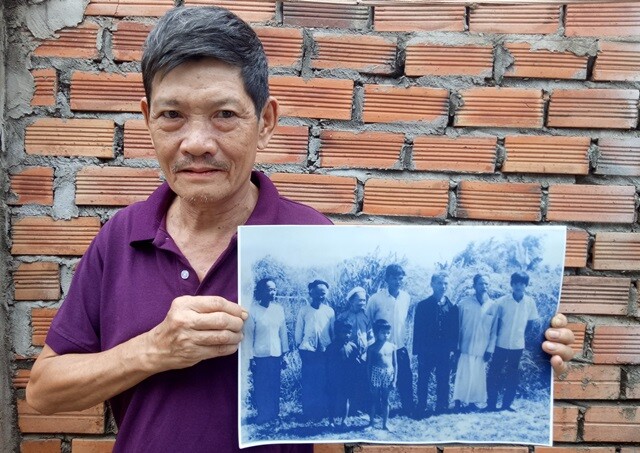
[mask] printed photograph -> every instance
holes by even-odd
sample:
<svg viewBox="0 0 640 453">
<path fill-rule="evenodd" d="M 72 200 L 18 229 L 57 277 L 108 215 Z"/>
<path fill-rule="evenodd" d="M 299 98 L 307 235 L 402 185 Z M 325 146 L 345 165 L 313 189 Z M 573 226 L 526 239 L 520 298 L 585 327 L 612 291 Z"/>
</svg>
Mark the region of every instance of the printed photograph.
<svg viewBox="0 0 640 453">
<path fill-rule="evenodd" d="M 239 354 L 239 439 L 241 448 L 272 443 L 459 443 L 551 445 L 553 379 L 548 355 L 541 350 L 543 334 L 558 306 L 562 284 L 566 229 L 558 226 L 243 226 L 239 227 L 239 302 L 249 313 Z"/>
</svg>

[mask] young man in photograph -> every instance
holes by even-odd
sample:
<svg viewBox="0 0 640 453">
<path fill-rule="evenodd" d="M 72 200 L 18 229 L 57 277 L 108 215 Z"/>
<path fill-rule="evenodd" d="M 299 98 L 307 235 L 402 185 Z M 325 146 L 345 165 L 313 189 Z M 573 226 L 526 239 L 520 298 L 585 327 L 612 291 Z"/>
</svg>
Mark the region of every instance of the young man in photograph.
<svg viewBox="0 0 640 453">
<path fill-rule="evenodd" d="M 247 314 L 237 303 L 237 250 L 236 233 L 238 225 L 331 224 L 328 219 L 314 210 L 281 197 L 266 175 L 252 171 L 257 151 L 266 148 L 278 120 L 278 102 L 269 96 L 267 60 L 261 44 L 252 28 L 225 9 L 213 7 L 177 7 L 161 18 L 147 40 L 142 60 L 142 74 L 145 92 L 141 107 L 165 181 L 147 200 L 119 211 L 103 227 L 80 262 L 60 310 L 53 321 L 44 346 L 31 371 L 26 393 L 28 405 L 45 414 L 88 409 L 108 399 L 118 430 L 114 452 L 238 452 L 238 398 L 237 351 Z M 561 372 L 572 355 L 571 344 L 573 337 L 560 316 L 549 330 L 545 350 L 553 354 L 552 363 Z M 311 453 L 312 445 L 285 445 L 258 446 L 253 452 Z"/>
<path fill-rule="evenodd" d="M 498 322 L 496 348 L 488 371 L 488 390 L 487 411 L 496 411 L 498 394 L 503 391 L 503 397 L 501 410 L 514 412 L 512 406 L 520 378 L 519 367 L 525 344 L 525 331 L 529 325 L 540 320 L 535 302 L 531 297 L 525 294 L 525 290 L 529 283 L 529 275 L 524 272 L 514 272 L 510 278 L 512 293 L 504 296 L 496 301 L 497 307 L 496 317 Z"/>
</svg>

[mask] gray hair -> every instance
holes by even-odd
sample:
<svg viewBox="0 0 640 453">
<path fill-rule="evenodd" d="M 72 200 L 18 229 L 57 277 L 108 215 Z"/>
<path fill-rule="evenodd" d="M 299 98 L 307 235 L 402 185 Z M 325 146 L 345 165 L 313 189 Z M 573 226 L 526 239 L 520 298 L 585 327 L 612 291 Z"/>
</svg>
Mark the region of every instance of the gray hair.
<svg viewBox="0 0 640 453">
<path fill-rule="evenodd" d="M 233 13 L 223 8 L 211 6 L 200 7 L 177 7 L 170 10 L 162 17 L 146 39 L 142 60 L 142 71 L 145 94 L 149 103 L 151 102 L 152 82 L 156 75 L 163 76 L 183 63 L 209 58 L 240 68 L 245 89 L 253 102 L 258 117 L 269 98 L 268 73 L 268 65 L 266 56 L 261 42 L 251 27 Z"/>
</svg>

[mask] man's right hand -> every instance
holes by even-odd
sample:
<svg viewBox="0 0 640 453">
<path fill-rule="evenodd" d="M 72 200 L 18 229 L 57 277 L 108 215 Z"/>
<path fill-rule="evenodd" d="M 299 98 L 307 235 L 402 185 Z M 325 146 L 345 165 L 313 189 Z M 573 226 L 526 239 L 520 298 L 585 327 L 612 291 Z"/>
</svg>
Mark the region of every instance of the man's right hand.
<svg viewBox="0 0 640 453">
<path fill-rule="evenodd" d="M 237 351 L 242 335 L 243 324 L 249 315 L 239 305 L 217 296 L 182 296 L 173 300 L 171 307 L 164 320 L 149 332 L 147 338 L 148 342 L 147 357 L 150 368 L 155 372 L 189 367 L 203 360 L 232 354 Z"/>
</svg>

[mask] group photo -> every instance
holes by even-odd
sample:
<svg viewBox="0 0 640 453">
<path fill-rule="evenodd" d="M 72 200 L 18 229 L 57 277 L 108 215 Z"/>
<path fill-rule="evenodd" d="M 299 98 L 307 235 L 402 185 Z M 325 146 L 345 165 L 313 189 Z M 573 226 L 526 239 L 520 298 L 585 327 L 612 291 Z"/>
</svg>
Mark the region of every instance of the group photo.
<svg viewBox="0 0 640 453">
<path fill-rule="evenodd" d="M 273 443 L 324 442 L 421 443 L 506 443 L 550 445 L 552 438 L 552 374 L 548 356 L 541 349 L 543 334 L 558 306 L 562 284 L 566 230 L 560 226 L 241 226 L 238 233 L 239 280 L 239 304 L 249 312 L 239 353 L 239 439 L 241 447 Z"/>
</svg>

